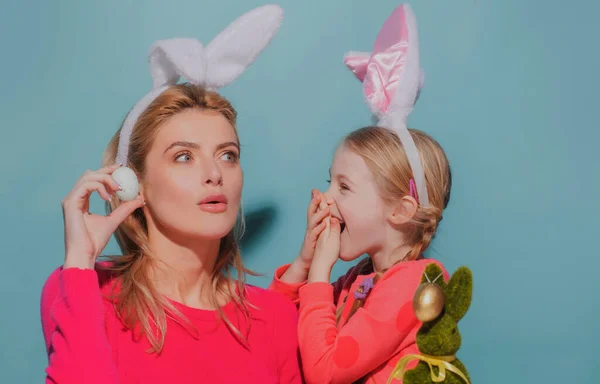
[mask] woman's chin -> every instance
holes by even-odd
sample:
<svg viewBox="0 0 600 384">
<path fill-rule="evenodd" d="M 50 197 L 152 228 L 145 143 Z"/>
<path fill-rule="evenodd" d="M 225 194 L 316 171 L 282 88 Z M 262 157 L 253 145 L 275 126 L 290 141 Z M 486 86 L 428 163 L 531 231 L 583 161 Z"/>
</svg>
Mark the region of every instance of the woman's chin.
<svg viewBox="0 0 600 384">
<path fill-rule="evenodd" d="M 183 236 L 184 238 L 193 239 L 192 241 L 200 240 L 207 241 L 219 240 L 227 236 L 233 229 L 233 225 L 214 225 L 209 227 L 200 226 L 196 226 L 191 228 L 187 226 L 184 228 L 180 227 L 175 229 L 173 232 L 179 234 L 178 237 Z"/>
<path fill-rule="evenodd" d="M 208 240 L 219 240 L 225 237 L 232 231 L 233 227 L 228 227 L 226 228 L 213 228 L 209 230 L 195 232 L 192 236 L 203 239 Z"/>
</svg>

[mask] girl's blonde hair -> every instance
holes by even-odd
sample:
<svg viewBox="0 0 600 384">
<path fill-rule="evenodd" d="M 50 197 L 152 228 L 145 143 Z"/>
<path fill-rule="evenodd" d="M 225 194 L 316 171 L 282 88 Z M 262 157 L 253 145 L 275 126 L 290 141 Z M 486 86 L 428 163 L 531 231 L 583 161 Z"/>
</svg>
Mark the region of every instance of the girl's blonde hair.
<svg viewBox="0 0 600 384">
<path fill-rule="evenodd" d="M 419 205 L 415 214 L 406 230 L 405 236 L 412 249 L 402 260 L 416 260 L 428 247 L 436 232 L 438 224 L 442 219 L 442 213 L 449 201 L 452 181 L 450 166 L 445 153 L 439 143 L 430 136 L 421 131 L 410 129 L 410 133 L 418 150 L 424 171 L 427 191 L 429 196 L 429 207 L 423 207 Z M 399 137 L 393 132 L 385 128 L 373 126 L 369 126 L 353 131 L 343 140 L 342 145 L 359 155 L 363 158 L 373 175 L 379 191 L 384 201 L 391 203 L 410 193 L 410 180 L 414 178 L 409 162 Z M 370 258 L 365 258 L 356 267 L 360 275 L 374 272 Z M 356 300 L 349 314 L 349 318 L 364 304 L 364 300 Z M 378 281 L 385 271 L 378 271 L 374 277 L 374 284 Z M 337 316 L 339 322 L 343 307 L 341 306 Z"/>
<path fill-rule="evenodd" d="M 134 333 L 136 337 L 146 337 L 150 344 L 150 352 L 160 353 L 164 344 L 168 317 L 182 324 L 192 324 L 169 300 L 157 291 L 149 275 L 150 269 L 157 264 L 158 260 L 149 247 L 147 222 L 142 209 L 138 209 L 118 227 L 115 236 L 124 256 L 108 257 L 112 261 L 104 268 L 112 272 L 118 279 L 111 299 L 123 324 Z M 146 169 L 145 159 L 161 126 L 171 117 L 187 109 L 195 109 L 223 115 L 234 128 L 237 138 L 236 120 L 237 114 L 231 104 L 219 94 L 191 84 L 180 84 L 172 86 L 156 98 L 140 116 L 134 125 L 130 141 L 127 165 L 135 171 L 139 178 L 143 179 Z M 245 299 L 244 288 L 246 274 L 255 274 L 244 267 L 239 248 L 239 239 L 243 230 L 243 217 L 240 212 L 235 228 L 221 240 L 220 249 L 212 274 L 212 290 L 210 298 L 212 303 L 217 309 L 219 317 L 242 341 L 246 343 L 248 328 L 245 336 L 233 325 L 220 308 L 217 297 L 225 297 L 228 301 L 232 301 L 245 317 L 249 317 L 248 304 Z M 112 138 L 103 156 L 103 165 L 115 164 L 120 130 Z M 115 198 L 106 205 L 109 213 L 119 206 L 119 200 Z M 235 280 L 237 292 L 231 288 Z M 231 274 L 233 269 L 236 273 L 236 279 Z"/>
</svg>

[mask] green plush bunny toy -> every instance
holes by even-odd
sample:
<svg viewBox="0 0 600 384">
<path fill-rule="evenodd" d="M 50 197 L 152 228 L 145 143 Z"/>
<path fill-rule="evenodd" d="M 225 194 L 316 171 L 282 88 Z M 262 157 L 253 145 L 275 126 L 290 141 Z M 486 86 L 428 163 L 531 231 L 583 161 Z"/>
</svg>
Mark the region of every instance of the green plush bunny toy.
<svg viewBox="0 0 600 384">
<path fill-rule="evenodd" d="M 432 384 L 436 383 L 455 384 L 471 384 L 466 368 L 455 356 L 461 345 L 461 338 L 458 328 L 458 321 L 464 317 L 471 303 L 472 291 L 472 272 L 466 267 L 460 267 L 452 276 L 447 284 L 441 279 L 431 280 L 442 274 L 441 268 L 436 264 L 432 263 L 426 267 L 422 280 L 422 284 L 435 284 L 442 290 L 432 289 L 438 291 L 443 301 L 443 308 L 440 301 L 440 314 L 430 321 L 424 321 L 417 334 L 416 341 L 420 354 L 404 356 L 399 362 L 389 378 L 388 383 L 395 379 L 402 380 L 403 384 Z M 415 368 L 404 372 L 407 363 L 416 359 L 420 360 Z M 414 300 L 417 300 L 418 290 Z"/>
</svg>

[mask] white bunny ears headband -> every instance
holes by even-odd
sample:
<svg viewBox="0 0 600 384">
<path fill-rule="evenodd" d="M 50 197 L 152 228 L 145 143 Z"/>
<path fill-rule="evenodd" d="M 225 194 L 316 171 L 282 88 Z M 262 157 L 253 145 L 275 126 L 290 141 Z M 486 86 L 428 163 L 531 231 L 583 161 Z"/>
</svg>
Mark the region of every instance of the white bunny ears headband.
<svg viewBox="0 0 600 384">
<path fill-rule="evenodd" d="M 344 62 L 354 73 L 357 78 L 363 83 L 363 91 L 370 109 L 379 119 L 378 125 L 390 129 L 398 135 L 407 155 L 414 177 L 414 186 L 411 179 L 410 193 L 419 201 L 420 205 L 426 207 L 429 203 L 423 167 L 417 148 L 407 126 L 407 119 L 413 108 L 423 84 L 424 75 L 420 67 L 419 58 L 418 35 L 416 19 L 409 4 L 402 4 L 394 10 L 385 22 L 378 35 L 371 53 L 357 52 L 352 51 L 346 54 Z"/>
<path fill-rule="evenodd" d="M 149 52 L 150 73 L 153 80 L 153 89 L 141 99 L 129 113 L 121 129 L 116 162 L 126 165 L 128 161 L 128 155 L 130 139 L 135 122 L 151 103 L 158 96 L 182 77 L 191 84 L 203 86 L 208 89 L 215 90 L 230 84 L 243 73 L 269 43 L 281 25 L 284 11 L 277 5 L 269 4 L 251 10 L 238 18 L 212 40 L 205 48 L 199 40 L 188 38 L 178 38 L 155 41 Z M 127 167 L 122 167 L 113 172 L 113 177 L 123 188 L 116 195 L 122 200 L 132 200 L 138 195 L 139 187 L 135 173 Z"/>
</svg>

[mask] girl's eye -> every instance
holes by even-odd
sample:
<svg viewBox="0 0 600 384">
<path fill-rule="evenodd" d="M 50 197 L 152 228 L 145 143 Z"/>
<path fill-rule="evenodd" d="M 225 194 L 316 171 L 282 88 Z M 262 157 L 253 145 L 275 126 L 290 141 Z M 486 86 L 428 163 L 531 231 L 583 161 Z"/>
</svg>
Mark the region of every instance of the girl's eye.
<svg viewBox="0 0 600 384">
<path fill-rule="evenodd" d="M 221 156 L 221 160 L 229 162 L 236 162 L 238 159 L 238 154 L 232 151 L 228 151 Z"/>
<path fill-rule="evenodd" d="M 188 152 L 182 152 L 184 153 L 177 154 L 175 158 L 175 161 L 178 162 L 187 162 L 191 161 L 191 154 Z"/>
<path fill-rule="evenodd" d="M 329 184 L 332 182 L 330 181 L 332 180 L 328 179 L 325 181 Z"/>
<path fill-rule="evenodd" d="M 349 189 L 346 184 L 342 184 L 344 183 L 340 184 L 340 189 L 345 190 L 349 190 Z"/>
</svg>

